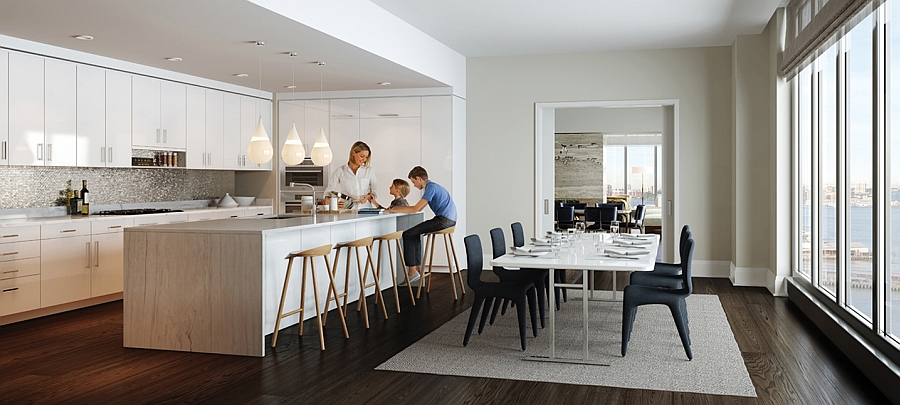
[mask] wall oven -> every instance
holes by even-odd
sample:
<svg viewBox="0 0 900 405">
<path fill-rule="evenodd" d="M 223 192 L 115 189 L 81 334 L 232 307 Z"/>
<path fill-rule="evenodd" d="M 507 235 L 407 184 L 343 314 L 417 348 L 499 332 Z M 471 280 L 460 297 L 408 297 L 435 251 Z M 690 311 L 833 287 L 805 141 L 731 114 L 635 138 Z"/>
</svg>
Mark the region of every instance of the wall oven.
<svg viewBox="0 0 900 405">
<path fill-rule="evenodd" d="M 280 213 L 292 213 L 299 214 L 305 209 L 308 213 L 309 207 L 303 207 L 303 197 L 307 196 L 307 204 L 309 204 L 309 197 L 313 197 L 313 191 L 304 186 L 293 186 L 290 184 L 308 184 L 313 186 L 320 198 L 325 189 L 326 181 L 326 172 L 324 167 L 314 165 L 310 159 L 305 159 L 300 165 L 290 166 L 282 168 L 282 180 L 280 190 L 281 198 Z"/>
</svg>

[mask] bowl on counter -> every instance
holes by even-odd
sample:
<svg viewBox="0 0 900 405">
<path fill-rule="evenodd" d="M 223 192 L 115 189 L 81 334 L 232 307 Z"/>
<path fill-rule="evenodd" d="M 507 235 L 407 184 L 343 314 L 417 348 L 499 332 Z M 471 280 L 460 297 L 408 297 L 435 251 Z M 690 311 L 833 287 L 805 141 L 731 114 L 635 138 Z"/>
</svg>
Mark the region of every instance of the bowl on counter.
<svg viewBox="0 0 900 405">
<path fill-rule="evenodd" d="M 256 197 L 251 197 L 233 196 L 234 201 L 240 206 L 247 206 L 251 205 L 254 201 Z"/>
</svg>

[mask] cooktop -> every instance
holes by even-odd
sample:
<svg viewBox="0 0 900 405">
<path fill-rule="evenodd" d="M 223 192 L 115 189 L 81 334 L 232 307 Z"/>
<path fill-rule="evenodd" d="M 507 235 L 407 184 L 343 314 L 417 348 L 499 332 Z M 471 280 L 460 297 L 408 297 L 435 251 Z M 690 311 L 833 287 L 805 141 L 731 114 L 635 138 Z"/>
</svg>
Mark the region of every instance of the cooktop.
<svg viewBox="0 0 900 405">
<path fill-rule="evenodd" d="M 184 212 L 181 210 L 166 209 L 144 208 L 134 209 L 112 210 L 96 212 L 95 215 L 135 215 L 150 214 L 165 213 Z"/>
</svg>

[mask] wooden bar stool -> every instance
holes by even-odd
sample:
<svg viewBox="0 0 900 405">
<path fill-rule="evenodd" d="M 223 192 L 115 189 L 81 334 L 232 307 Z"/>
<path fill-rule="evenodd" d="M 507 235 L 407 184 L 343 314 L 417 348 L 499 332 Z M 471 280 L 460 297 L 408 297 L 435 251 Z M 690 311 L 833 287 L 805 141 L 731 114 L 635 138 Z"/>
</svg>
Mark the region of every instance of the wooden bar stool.
<svg viewBox="0 0 900 405">
<path fill-rule="evenodd" d="M 400 309 L 399 296 L 396 283 L 396 270 L 393 259 L 393 250 L 391 246 L 391 241 L 395 241 L 399 253 L 401 268 L 406 280 L 406 285 L 413 305 L 415 306 L 415 300 L 404 260 L 400 241 L 403 231 L 399 231 L 373 238 L 378 243 L 377 247 L 378 253 L 376 274 L 380 276 L 381 272 L 382 254 L 384 244 L 387 246 L 388 256 L 390 263 L 390 268 L 393 273 L 391 279 L 394 289 L 397 312 L 400 313 Z"/>
<path fill-rule="evenodd" d="M 344 298 L 343 307 L 343 314 L 345 317 L 347 308 L 349 289 L 349 282 L 351 262 L 351 247 L 355 252 L 357 263 L 357 267 L 360 284 L 360 290 L 359 301 L 357 307 L 358 312 L 361 308 L 365 317 L 365 327 L 369 328 L 369 323 L 365 293 L 365 289 L 375 285 L 375 304 L 381 303 L 385 320 L 388 317 L 380 287 L 379 276 L 371 258 L 372 252 L 373 237 L 367 237 L 353 241 L 342 243 L 335 246 L 337 251 L 334 264 L 334 269 L 336 272 L 338 266 L 341 250 L 345 247 L 347 254 L 344 293 L 340 295 Z M 359 249 L 365 247 L 367 254 L 365 267 L 361 265 L 361 259 Z M 366 283 L 370 268 L 374 276 L 374 283 Z M 332 299 L 331 296 L 332 292 L 330 290 L 326 302 L 326 307 Z M 339 296 L 335 290 L 333 300 L 338 303 Z"/>
<path fill-rule="evenodd" d="M 281 319 L 296 314 L 300 313 L 299 333 L 302 337 L 307 275 L 307 263 L 310 263 L 312 283 L 315 298 L 317 323 L 321 350 L 325 349 L 323 330 L 322 306 L 320 306 L 319 294 L 314 258 L 320 256 L 324 258 L 329 279 L 329 295 L 333 292 L 337 294 L 334 277 L 330 265 L 328 256 L 332 248 L 330 244 L 303 251 L 292 252 L 287 255 L 288 265 L 273 336 L 271 346 L 275 347 L 280 327 Z M 283 313 L 285 301 L 292 270 L 293 259 L 302 256 L 303 262 L 300 305 L 299 309 L 287 313 Z M 347 327 L 343 317 L 342 308 L 338 306 L 345 338 L 349 338 Z"/>
<path fill-rule="evenodd" d="M 455 226 L 426 234 L 425 253 L 423 263 L 428 262 L 428 268 L 426 273 L 423 266 L 416 298 L 420 297 L 422 286 L 425 282 L 426 277 L 428 278 L 427 282 L 426 293 L 430 292 L 432 270 L 434 255 L 435 236 L 439 234 L 443 236 L 448 262 L 448 266 L 450 270 L 451 282 L 453 289 L 454 299 L 458 299 L 456 284 L 456 280 L 454 280 L 454 263 L 456 268 L 456 277 L 459 282 L 462 294 L 466 293 L 457 258 L 453 242 L 452 235 L 455 230 Z M 452 261 L 451 258 L 451 249 L 452 251 Z"/>
</svg>

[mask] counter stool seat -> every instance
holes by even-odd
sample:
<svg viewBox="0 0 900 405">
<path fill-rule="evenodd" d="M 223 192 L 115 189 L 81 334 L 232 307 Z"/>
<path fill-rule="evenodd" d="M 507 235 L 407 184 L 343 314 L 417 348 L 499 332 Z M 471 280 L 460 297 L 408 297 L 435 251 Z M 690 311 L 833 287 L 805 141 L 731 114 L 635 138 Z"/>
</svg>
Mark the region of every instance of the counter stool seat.
<svg viewBox="0 0 900 405">
<path fill-rule="evenodd" d="M 447 258 L 451 279 L 451 285 L 453 290 L 454 300 L 458 299 L 456 284 L 458 280 L 462 294 L 466 293 L 458 262 L 452 237 L 455 230 L 455 226 L 432 232 L 426 234 L 425 251 L 423 263 L 428 262 L 427 272 L 422 266 L 419 286 L 417 292 L 416 298 L 420 297 L 422 286 L 427 280 L 426 293 L 430 292 L 431 280 L 434 255 L 434 246 L 437 234 L 443 236 Z"/>
<path fill-rule="evenodd" d="M 300 313 L 299 328 L 299 335 L 302 335 L 305 310 L 306 287 L 308 263 L 310 264 L 311 272 L 312 286 L 315 299 L 317 324 L 319 332 L 320 349 L 325 350 L 323 330 L 322 306 L 320 305 L 319 294 L 314 258 L 320 256 L 324 258 L 329 279 L 329 295 L 333 292 L 337 294 L 334 277 L 331 268 L 328 257 L 332 248 L 330 244 L 306 250 L 291 252 L 284 258 L 288 260 L 287 270 L 274 330 L 271 346 L 275 347 L 280 328 L 281 319 L 296 314 Z M 298 257 L 303 258 L 301 291 L 300 308 L 284 314 L 284 306 L 292 270 L 293 259 Z M 338 307 L 345 338 L 349 338 L 348 330 L 343 316 L 342 307 Z"/>
<path fill-rule="evenodd" d="M 349 285 L 351 262 L 351 248 L 355 252 L 360 289 L 357 311 L 362 310 L 364 315 L 366 329 L 370 327 L 369 323 L 365 291 L 367 287 L 375 286 L 375 297 L 374 302 L 376 305 L 380 303 L 386 320 L 388 317 L 380 287 L 379 274 L 372 261 L 372 246 L 374 238 L 370 236 L 356 240 L 335 245 L 336 253 L 333 271 L 336 272 L 340 258 L 341 251 L 346 248 L 346 263 L 344 293 L 339 296 L 335 290 L 334 299 L 330 290 L 326 302 L 326 306 L 333 300 L 340 305 L 338 301 L 340 297 L 344 297 L 343 304 L 343 316 L 346 316 L 349 291 Z M 361 266 L 360 248 L 365 248 L 367 253 L 365 266 Z M 370 269 L 373 275 L 374 280 L 371 284 L 366 282 Z"/>
<path fill-rule="evenodd" d="M 409 276 L 407 272 L 400 241 L 402 237 L 403 231 L 399 231 L 375 237 L 374 241 L 378 243 L 377 248 L 378 252 L 376 273 L 380 275 L 381 271 L 382 256 L 383 246 L 387 244 L 388 256 L 390 263 L 390 267 L 392 274 L 391 280 L 393 285 L 397 313 L 401 312 L 399 300 L 399 296 L 396 279 L 396 269 L 393 258 L 393 250 L 391 246 L 391 241 L 395 241 L 399 254 L 401 269 L 406 281 L 406 284 L 413 307 L 416 305 L 414 295 L 410 283 Z"/>
</svg>

